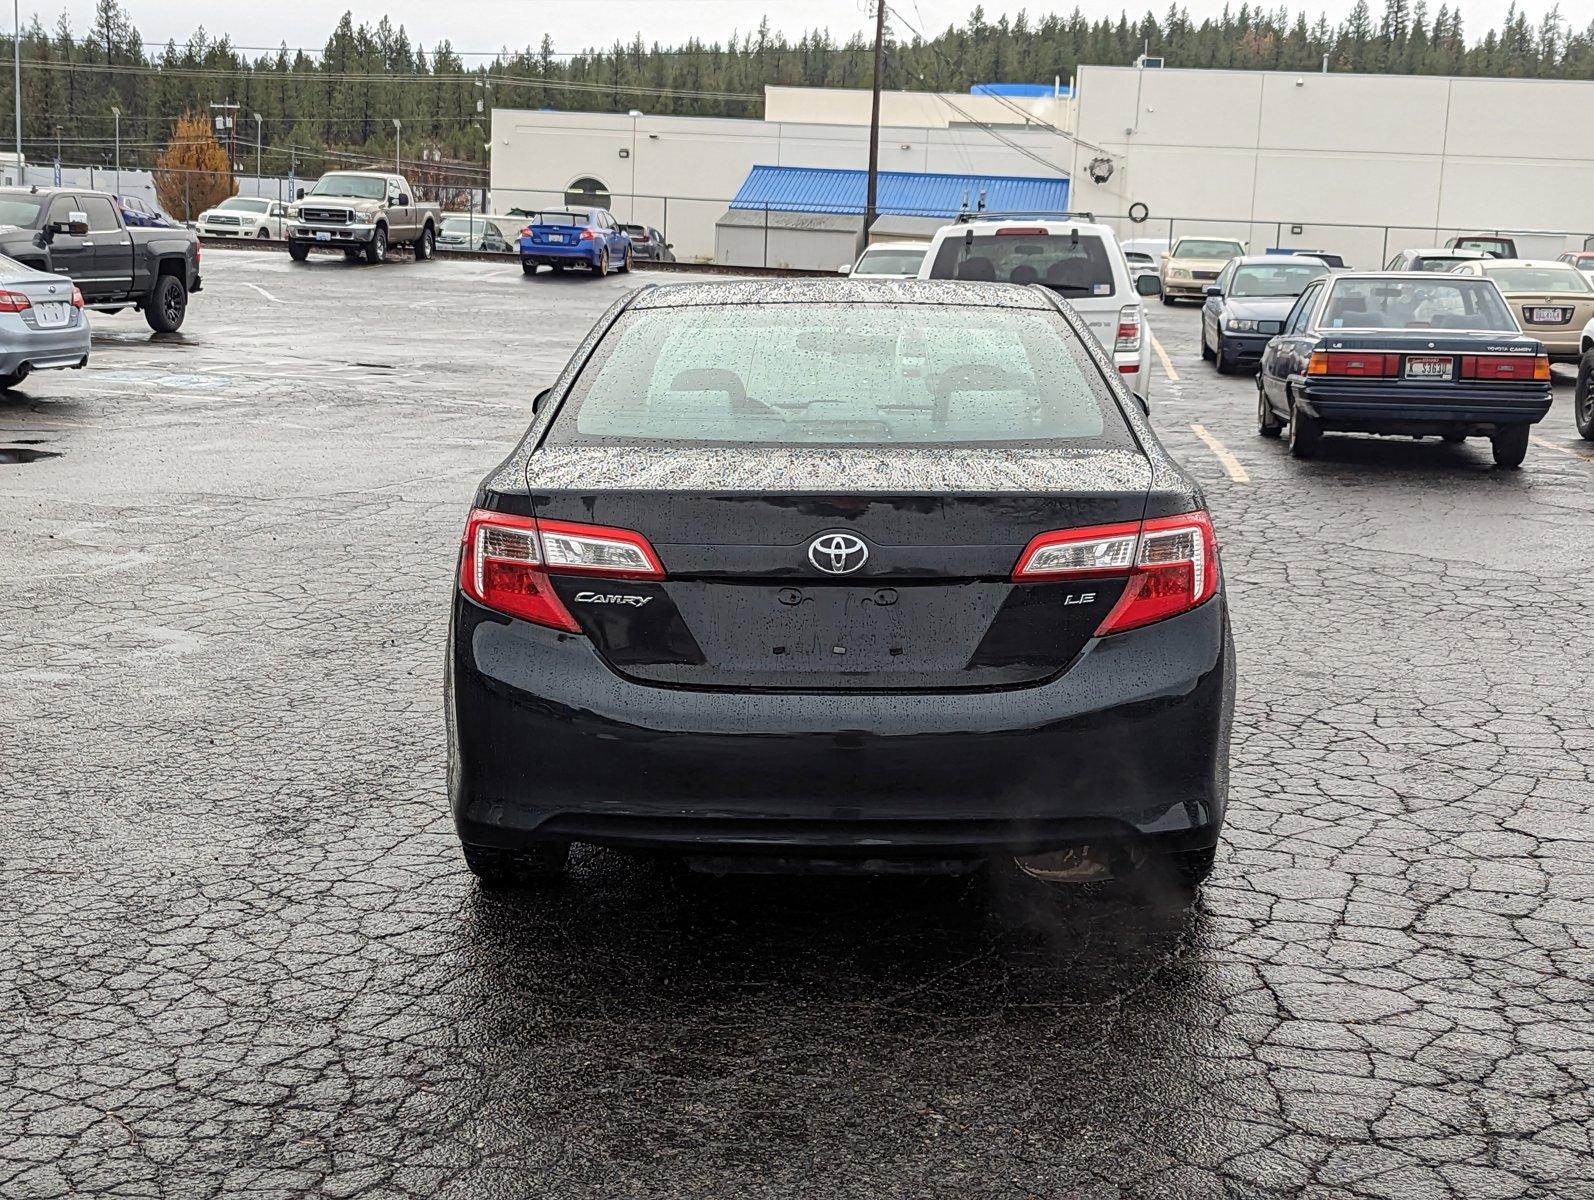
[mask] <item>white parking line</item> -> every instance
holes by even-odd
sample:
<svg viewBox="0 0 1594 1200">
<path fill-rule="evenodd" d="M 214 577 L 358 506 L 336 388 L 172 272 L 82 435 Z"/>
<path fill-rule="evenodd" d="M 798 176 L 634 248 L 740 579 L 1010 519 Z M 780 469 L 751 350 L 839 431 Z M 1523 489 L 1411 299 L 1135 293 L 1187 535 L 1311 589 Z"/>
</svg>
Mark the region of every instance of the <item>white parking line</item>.
<svg viewBox="0 0 1594 1200">
<path fill-rule="evenodd" d="M 1190 428 L 1208 447 L 1218 459 L 1232 480 L 1238 483 L 1247 483 L 1251 480 L 1248 472 L 1231 451 L 1199 424 L 1191 424 Z"/>
<path fill-rule="evenodd" d="M 1170 381 L 1177 382 L 1179 378 L 1164 348 L 1158 339 L 1152 333 L 1151 343 L 1165 373 Z"/>
<path fill-rule="evenodd" d="M 1530 435 L 1530 441 L 1538 446 L 1586 461 L 1594 462 L 1594 453 L 1585 453 L 1559 445 L 1544 439 L 1536 435 Z"/>
<path fill-rule="evenodd" d="M 247 286 L 255 290 L 267 299 L 275 303 L 282 303 L 281 300 L 273 295 L 263 287 L 252 282 L 244 281 Z"/>
</svg>

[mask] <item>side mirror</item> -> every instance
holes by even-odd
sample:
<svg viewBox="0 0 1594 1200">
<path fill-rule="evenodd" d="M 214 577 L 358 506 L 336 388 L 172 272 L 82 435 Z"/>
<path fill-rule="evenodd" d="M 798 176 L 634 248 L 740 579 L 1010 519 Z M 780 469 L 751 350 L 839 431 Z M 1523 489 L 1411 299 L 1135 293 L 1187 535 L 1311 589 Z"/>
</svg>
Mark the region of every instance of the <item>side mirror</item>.
<svg viewBox="0 0 1594 1200">
<path fill-rule="evenodd" d="M 1149 419 L 1151 414 L 1150 409 L 1149 402 L 1145 396 L 1138 392 L 1134 392 L 1133 396 L 1144 416 Z"/>
<path fill-rule="evenodd" d="M 837 269 L 837 273 L 842 276 L 849 276 L 852 272 L 853 268 L 852 264 L 845 264 Z"/>
<path fill-rule="evenodd" d="M 673 243 L 665 243 L 664 248 L 668 250 L 673 250 Z"/>
<path fill-rule="evenodd" d="M 298 200 L 304 200 L 306 193 L 304 188 L 301 187 L 297 189 L 295 198 Z"/>
<path fill-rule="evenodd" d="M 1162 284 L 1159 276 L 1152 273 L 1146 273 L 1135 276 L 1134 286 L 1136 293 L 1142 296 L 1156 296 L 1162 294 Z"/>
<path fill-rule="evenodd" d="M 89 231 L 88 215 L 81 211 L 73 211 L 68 214 L 67 225 L 65 231 L 72 236 L 86 236 Z"/>
<path fill-rule="evenodd" d="M 541 391 L 535 395 L 532 401 L 532 411 L 534 415 L 538 413 L 544 402 L 550 394 L 552 389 L 548 388 Z"/>
<path fill-rule="evenodd" d="M 1221 296 L 1222 294 L 1221 288 L 1214 286 L 1209 286 L 1204 289 L 1204 294 L 1210 297 Z"/>
</svg>

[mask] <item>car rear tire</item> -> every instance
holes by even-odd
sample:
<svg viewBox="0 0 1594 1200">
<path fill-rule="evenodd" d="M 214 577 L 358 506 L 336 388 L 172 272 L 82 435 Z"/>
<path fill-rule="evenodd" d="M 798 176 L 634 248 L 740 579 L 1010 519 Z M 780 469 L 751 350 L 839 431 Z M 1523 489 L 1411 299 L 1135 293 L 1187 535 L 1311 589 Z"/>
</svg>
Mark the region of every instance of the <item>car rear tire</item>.
<svg viewBox="0 0 1594 1200">
<path fill-rule="evenodd" d="M 435 248 L 435 235 L 431 226 L 427 225 L 420 236 L 414 244 L 414 253 L 416 261 L 426 261 L 432 259 Z"/>
<path fill-rule="evenodd" d="M 521 264 L 523 273 L 528 276 L 533 276 L 537 273 L 538 267 L 537 263 L 530 262 L 523 260 Z"/>
<path fill-rule="evenodd" d="M 1491 437 L 1493 457 L 1497 466 L 1508 469 L 1519 467 L 1525 458 L 1529 439 L 1530 427 L 1526 424 L 1510 426 L 1499 430 Z"/>
<path fill-rule="evenodd" d="M 379 225 L 375 230 L 370 241 L 366 243 L 364 250 L 365 258 L 368 263 L 375 264 L 385 262 L 388 248 L 387 231 L 385 227 Z"/>
<path fill-rule="evenodd" d="M 288 245 L 288 251 L 291 259 L 296 262 L 305 262 L 309 253 L 309 247 L 306 243 L 294 241 L 290 241 Z"/>
<path fill-rule="evenodd" d="M 1586 440 L 1594 440 L 1594 350 L 1589 350 L 1582 355 L 1579 366 L 1573 406 L 1574 418 L 1579 435 Z"/>
<path fill-rule="evenodd" d="M 0 375 L 0 390 L 9 390 L 15 387 L 23 381 L 29 373 L 26 369 L 10 374 Z"/>
<path fill-rule="evenodd" d="M 1303 412 L 1297 403 L 1291 407 L 1288 429 L 1288 446 L 1291 456 L 1300 459 L 1308 459 L 1315 456 L 1320 446 L 1322 434 L 1321 427 L 1316 419 Z"/>
<path fill-rule="evenodd" d="M 538 842 L 513 850 L 464 844 L 462 848 L 468 868 L 478 879 L 485 890 L 506 891 L 530 888 L 549 883 L 563 876 L 571 847 L 568 842 Z"/>
<path fill-rule="evenodd" d="M 1258 402 L 1257 418 L 1259 435 L 1266 438 L 1277 439 L 1281 436 L 1283 428 L 1267 399 L 1260 376 L 1258 376 L 1257 384 Z"/>
<path fill-rule="evenodd" d="M 182 279 L 173 274 L 159 275 L 143 309 L 146 320 L 152 331 L 165 333 L 176 332 L 181 326 L 185 317 L 188 294 Z"/>
<path fill-rule="evenodd" d="M 600 253 L 593 267 L 593 273 L 599 277 L 606 277 L 609 272 L 609 257 L 607 249 L 603 249 Z"/>
</svg>

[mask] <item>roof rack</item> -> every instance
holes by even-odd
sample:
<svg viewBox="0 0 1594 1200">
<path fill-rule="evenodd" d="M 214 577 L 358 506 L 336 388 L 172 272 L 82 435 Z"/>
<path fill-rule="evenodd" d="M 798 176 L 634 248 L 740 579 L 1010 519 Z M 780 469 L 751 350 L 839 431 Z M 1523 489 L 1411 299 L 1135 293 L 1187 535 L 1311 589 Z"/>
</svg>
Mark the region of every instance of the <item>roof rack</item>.
<svg viewBox="0 0 1594 1200">
<path fill-rule="evenodd" d="M 971 211 L 965 210 L 956 215 L 955 223 L 961 224 L 981 220 L 1041 219 L 1056 220 L 1082 220 L 1088 223 L 1095 223 L 1095 215 L 1087 211 L 1059 211 L 1037 210 L 995 211 L 979 209 Z"/>
</svg>

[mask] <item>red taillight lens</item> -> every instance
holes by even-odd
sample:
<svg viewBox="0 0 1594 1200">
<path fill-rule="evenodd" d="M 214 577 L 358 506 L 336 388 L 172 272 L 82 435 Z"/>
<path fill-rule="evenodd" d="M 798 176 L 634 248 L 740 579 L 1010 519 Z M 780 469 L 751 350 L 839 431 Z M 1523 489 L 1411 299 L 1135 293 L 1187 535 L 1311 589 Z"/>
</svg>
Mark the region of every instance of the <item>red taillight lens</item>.
<svg viewBox="0 0 1594 1200">
<path fill-rule="evenodd" d="M 1317 351 L 1312 353 L 1308 366 L 1308 375 L 1324 375 L 1358 377 L 1386 377 L 1399 375 L 1400 355 L 1357 352 Z"/>
<path fill-rule="evenodd" d="M 587 241 L 595 239 L 597 235 L 594 230 L 585 227 L 580 234 L 580 240 Z"/>
<path fill-rule="evenodd" d="M 995 230 L 995 236 L 1048 236 L 1048 230 L 1044 227 L 1006 227 Z"/>
<path fill-rule="evenodd" d="M 1133 305 L 1124 307 L 1120 311 L 1115 346 L 1115 351 L 1133 353 L 1140 349 L 1142 334 L 1142 322 L 1140 310 Z"/>
<path fill-rule="evenodd" d="M 528 225 L 528 226 L 522 228 L 519 234 L 519 236 L 523 238 L 532 236 L 533 232 L 532 227 Z"/>
<path fill-rule="evenodd" d="M 77 308 L 84 308 L 84 298 L 79 288 L 75 287 L 73 289 L 71 304 Z"/>
<path fill-rule="evenodd" d="M 1551 377 L 1548 356 L 1508 355 L 1480 355 L 1461 357 L 1460 375 L 1462 379 L 1520 381 L 1548 381 Z"/>
<path fill-rule="evenodd" d="M 1206 512 L 1193 512 L 1171 517 L 1047 533 L 1034 538 L 1026 548 L 1013 575 L 1014 582 L 1028 583 L 1097 577 L 1128 577 L 1123 593 L 1096 631 L 1098 637 L 1144 626 L 1193 609 L 1215 595 L 1218 579 L 1217 546 L 1210 519 Z"/>
<path fill-rule="evenodd" d="M 471 512 L 464 533 L 460 585 L 467 596 L 490 609 L 533 623 L 575 634 L 581 630 L 554 590 L 549 575 L 571 573 L 629 579 L 662 579 L 662 565 L 644 537 L 632 531 L 516 516 L 477 509 Z"/>
<path fill-rule="evenodd" d="M 31 302 L 24 294 L 8 291 L 0 291 L 0 312 L 15 313 L 31 308 Z"/>
</svg>

